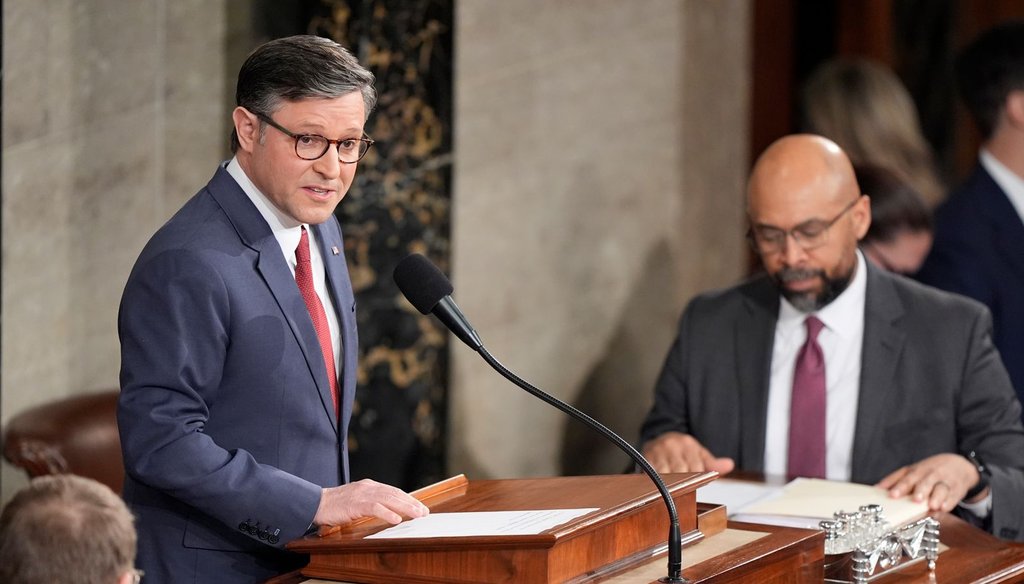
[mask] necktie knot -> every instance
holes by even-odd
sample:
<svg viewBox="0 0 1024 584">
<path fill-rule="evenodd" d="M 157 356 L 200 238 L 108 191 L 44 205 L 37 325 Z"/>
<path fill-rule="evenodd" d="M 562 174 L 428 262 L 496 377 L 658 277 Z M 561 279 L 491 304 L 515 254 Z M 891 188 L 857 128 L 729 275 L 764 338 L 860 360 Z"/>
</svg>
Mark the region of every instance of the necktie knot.
<svg viewBox="0 0 1024 584">
<path fill-rule="evenodd" d="M 819 334 L 824 327 L 824 324 L 821 320 L 814 316 L 808 316 L 805 322 L 809 342 L 816 342 Z"/>
<path fill-rule="evenodd" d="M 310 253 L 308 233 L 304 225 L 301 228 L 301 234 L 298 246 L 295 251 L 296 263 L 308 263 L 311 261 L 310 257 Z"/>
</svg>

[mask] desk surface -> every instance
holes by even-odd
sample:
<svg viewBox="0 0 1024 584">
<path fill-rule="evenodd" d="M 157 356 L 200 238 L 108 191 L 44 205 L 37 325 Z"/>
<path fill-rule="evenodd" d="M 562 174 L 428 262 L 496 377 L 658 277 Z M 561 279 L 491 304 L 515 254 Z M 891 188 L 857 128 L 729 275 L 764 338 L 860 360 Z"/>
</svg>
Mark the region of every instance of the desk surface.
<svg viewBox="0 0 1024 584">
<path fill-rule="evenodd" d="M 758 570 L 764 570 L 763 562 L 773 551 L 778 556 L 774 575 L 759 573 L 758 582 L 821 582 L 821 563 L 815 563 L 813 550 L 822 545 L 820 534 L 812 531 L 730 522 L 726 530 L 688 548 L 684 552 L 684 576 L 696 583 L 738 582 L 750 575 L 756 563 Z M 940 554 L 934 580 L 930 578 L 925 563 L 919 562 L 882 577 L 872 580 L 872 584 L 929 582 L 946 583 L 981 582 L 1024 582 L 1024 545 L 1000 540 L 969 525 L 952 515 L 940 514 L 942 544 L 949 547 Z M 652 583 L 665 574 L 665 560 L 662 556 L 632 570 L 601 581 L 610 584 Z M 331 584 L 323 580 L 309 580 L 296 574 L 290 579 L 276 581 L 285 584 Z M 778 554 L 778 548 L 788 549 L 790 553 Z"/>
<path fill-rule="evenodd" d="M 940 520 L 940 542 L 949 548 L 941 552 L 937 562 L 935 579 L 931 580 L 925 563 L 921 562 L 907 567 L 891 575 L 876 579 L 871 583 L 920 582 L 955 583 L 966 582 L 1024 582 L 1024 544 L 1004 541 L 970 525 L 953 515 L 942 513 L 933 516 Z"/>
<path fill-rule="evenodd" d="M 930 579 L 927 567 L 923 562 L 902 568 L 890 575 L 873 579 L 871 584 L 885 584 L 897 582 L 936 582 L 941 583 L 982 582 L 1024 582 L 1024 544 L 999 539 L 965 522 L 954 515 L 941 513 L 932 516 L 940 521 L 940 541 L 946 548 L 941 552 L 934 579 Z M 781 486 L 789 482 L 793 477 L 767 476 L 761 473 L 738 471 L 729 474 L 728 478 Z"/>
<path fill-rule="evenodd" d="M 684 576 L 695 583 L 714 583 L 752 581 L 771 583 L 794 582 L 822 582 L 825 573 L 824 536 L 820 531 L 726 521 L 724 507 L 698 503 L 698 526 L 706 538 L 685 548 L 683 556 Z M 938 514 L 941 542 L 945 548 L 940 555 L 934 577 L 929 574 L 926 563 L 918 562 L 872 580 L 872 584 L 888 584 L 898 582 L 935 582 L 939 583 L 984 582 L 1024 582 L 1024 545 L 998 539 L 949 514 Z M 626 571 L 612 572 L 601 577 L 580 578 L 579 582 L 606 582 L 614 584 L 654 582 L 666 573 L 666 556 L 663 552 Z M 271 579 L 272 584 L 318 584 L 326 581 L 310 579 L 296 572 Z"/>
</svg>

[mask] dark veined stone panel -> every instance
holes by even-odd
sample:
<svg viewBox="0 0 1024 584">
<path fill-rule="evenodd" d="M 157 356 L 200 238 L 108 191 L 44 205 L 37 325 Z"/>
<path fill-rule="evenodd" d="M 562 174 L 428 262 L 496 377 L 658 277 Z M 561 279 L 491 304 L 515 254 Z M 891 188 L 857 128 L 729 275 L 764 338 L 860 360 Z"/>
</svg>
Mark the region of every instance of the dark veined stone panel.
<svg viewBox="0 0 1024 584">
<path fill-rule="evenodd" d="M 378 104 L 365 129 L 376 142 L 361 163 L 353 187 L 337 210 L 345 237 L 345 250 L 356 296 L 360 351 L 357 397 L 349 435 L 352 479 L 371 478 L 410 490 L 444 478 L 447 365 L 447 334 L 435 318 L 420 315 L 402 297 L 391 278 L 395 265 L 410 252 L 424 253 L 447 273 L 449 250 L 452 161 L 453 4 L 451 0 L 323 0 L 310 19 L 309 32 L 331 37 L 351 50 L 377 76 Z"/>
</svg>

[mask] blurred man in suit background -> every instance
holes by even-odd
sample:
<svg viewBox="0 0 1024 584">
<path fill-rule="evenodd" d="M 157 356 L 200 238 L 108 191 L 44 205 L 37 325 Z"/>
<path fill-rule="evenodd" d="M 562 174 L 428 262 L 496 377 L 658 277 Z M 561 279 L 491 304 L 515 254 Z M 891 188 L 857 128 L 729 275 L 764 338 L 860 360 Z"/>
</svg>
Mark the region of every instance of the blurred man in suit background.
<svg viewBox="0 0 1024 584">
<path fill-rule="evenodd" d="M 994 339 L 1019 397 L 1024 400 L 1024 244 L 1024 21 L 1001 25 L 984 33 L 962 51 L 956 63 L 959 90 L 981 133 L 983 142 L 975 171 L 936 212 L 934 245 L 918 277 L 925 283 L 972 297 L 988 306 L 994 318 Z"/>
</svg>

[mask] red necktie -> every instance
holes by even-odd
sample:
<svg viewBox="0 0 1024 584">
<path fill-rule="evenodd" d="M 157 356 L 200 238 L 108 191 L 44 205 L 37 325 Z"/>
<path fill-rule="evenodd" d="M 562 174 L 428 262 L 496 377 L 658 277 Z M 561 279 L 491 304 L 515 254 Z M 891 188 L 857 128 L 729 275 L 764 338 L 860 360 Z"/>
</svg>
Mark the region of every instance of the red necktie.
<svg viewBox="0 0 1024 584">
<path fill-rule="evenodd" d="M 339 413 L 339 390 L 332 342 L 326 314 L 322 303 L 314 288 L 308 236 L 305 226 L 302 226 L 299 244 L 295 252 L 296 258 L 295 279 L 313 323 L 318 338 L 330 385 L 331 393 L 336 415 Z"/>
<path fill-rule="evenodd" d="M 826 478 L 826 384 L 824 354 L 816 338 L 825 325 L 813 315 L 806 319 L 807 339 L 798 354 L 794 374 L 790 418 L 787 473 L 792 476 Z"/>
</svg>

